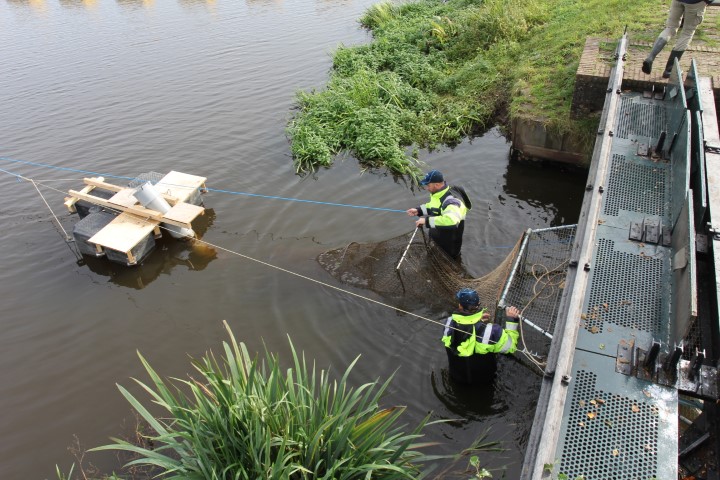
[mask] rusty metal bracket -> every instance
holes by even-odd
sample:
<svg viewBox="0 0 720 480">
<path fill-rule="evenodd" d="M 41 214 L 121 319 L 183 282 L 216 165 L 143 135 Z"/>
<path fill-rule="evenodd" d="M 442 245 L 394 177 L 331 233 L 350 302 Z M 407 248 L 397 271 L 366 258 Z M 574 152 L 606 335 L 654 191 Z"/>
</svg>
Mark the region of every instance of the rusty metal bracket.
<svg viewBox="0 0 720 480">
<path fill-rule="evenodd" d="M 706 142 L 705 145 L 705 152 L 708 153 L 716 154 L 720 154 L 720 145 L 714 144 L 710 144 Z"/>
<path fill-rule="evenodd" d="M 621 373 L 625 375 L 632 376 L 635 370 L 634 355 L 634 340 L 628 341 L 622 340 L 618 343 L 616 362 L 616 372 Z"/>
<path fill-rule="evenodd" d="M 644 236 L 645 242 L 655 244 L 659 244 L 661 236 L 660 233 L 660 222 L 656 219 L 652 219 L 645 218 L 643 224 L 644 222 Z"/>
<path fill-rule="evenodd" d="M 696 349 L 695 353 L 690 361 L 686 360 L 680 360 L 677 389 L 687 395 L 706 400 L 714 401 L 718 400 L 718 369 L 707 365 L 702 364 L 705 358 L 705 353 Z"/>
</svg>

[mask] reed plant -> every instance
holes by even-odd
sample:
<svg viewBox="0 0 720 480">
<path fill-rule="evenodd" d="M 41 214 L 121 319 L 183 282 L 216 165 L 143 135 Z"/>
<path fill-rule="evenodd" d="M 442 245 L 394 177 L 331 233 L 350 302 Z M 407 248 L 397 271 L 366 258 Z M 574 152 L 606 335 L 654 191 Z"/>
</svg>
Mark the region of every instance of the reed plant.
<svg viewBox="0 0 720 480">
<path fill-rule="evenodd" d="M 344 151 L 354 154 L 365 167 L 384 167 L 399 175 L 418 174 L 419 164 L 412 154 L 418 147 L 432 149 L 442 144 L 453 145 L 466 137 L 478 134 L 499 122 L 509 123 L 515 118 L 531 118 L 544 124 L 548 129 L 586 139 L 590 150 L 597 118 L 574 119 L 570 114 L 575 74 L 586 36 L 619 39 L 627 25 L 636 39 L 651 41 L 666 15 L 662 8 L 628 0 L 417 0 L 403 3 L 382 2 L 370 8 L 359 22 L 372 31 L 374 39 L 370 44 L 351 47 L 342 46 L 336 51 L 328 86 L 321 91 L 298 92 L 298 109 L 287 128 L 296 170 L 302 172 L 330 166 L 337 155 Z"/>
<path fill-rule="evenodd" d="M 157 416 L 126 388 L 118 386 L 122 394 L 151 428 L 142 444 L 114 438 L 114 443 L 90 450 L 117 450 L 129 452 L 137 457 L 125 466 L 153 466 L 158 478 L 181 479 L 398 479 L 423 478 L 422 464 L 435 458 L 421 452 L 422 430 L 431 423 L 428 416 L 407 434 L 398 423 L 404 407 L 381 408 L 380 400 L 390 381 L 381 384 L 374 382 L 355 388 L 347 382 L 354 361 L 339 379 L 332 380 L 329 372 L 308 364 L 304 355 L 298 355 L 291 343 L 292 367 L 283 371 L 276 356 L 266 352 L 262 362 L 251 356 L 244 344 L 238 343 L 226 323 L 229 341 L 223 343 L 223 356 L 219 358 L 212 353 L 192 362 L 197 378 L 163 380 L 140 354 L 141 360 L 151 380 L 150 384 L 135 380 L 164 414 Z"/>
</svg>

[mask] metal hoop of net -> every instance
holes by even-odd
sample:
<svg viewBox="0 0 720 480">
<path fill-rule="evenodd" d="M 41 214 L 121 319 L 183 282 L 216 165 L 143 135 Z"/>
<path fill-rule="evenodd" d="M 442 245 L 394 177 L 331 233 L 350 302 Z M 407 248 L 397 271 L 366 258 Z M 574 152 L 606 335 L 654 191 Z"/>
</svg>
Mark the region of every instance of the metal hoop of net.
<svg viewBox="0 0 720 480">
<path fill-rule="evenodd" d="M 429 309 L 446 311 L 454 307 L 454 294 L 462 288 L 472 288 L 478 292 L 482 306 L 490 312 L 496 312 L 495 318 L 498 322 L 503 316 L 501 308 L 512 305 L 518 307 L 526 320 L 522 329 L 522 350 L 543 355 L 547 354 L 558 311 L 575 236 L 575 225 L 526 231 L 508 254 L 491 272 L 473 279 L 459 262 L 452 259 L 426 236 L 409 233 L 377 243 L 362 244 L 353 242 L 344 247 L 328 251 L 318 257 L 319 264 L 343 284 L 373 291 L 384 297 L 390 298 L 398 308 L 410 310 L 422 306 Z"/>
<path fill-rule="evenodd" d="M 518 253 L 522 238 L 517 243 L 506 258 L 491 272 L 479 278 L 472 278 L 460 263 L 449 256 L 424 234 L 415 236 L 412 232 L 377 243 L 369 244 L 351 243 L 345 247 L 331 250 L 320 255 L 317 261 L 333 276 L 344 284 L 371 290 L 383 296 L 393 298 L 399 307 L 420 304 L 430 308 L 447 308 L 452 305 L 455 293 L 462 288 L 470 287 L 476 290 L 480 296 L 481 304 L 492 311 L 496 308 L 505 284 Z"/>
</svg>

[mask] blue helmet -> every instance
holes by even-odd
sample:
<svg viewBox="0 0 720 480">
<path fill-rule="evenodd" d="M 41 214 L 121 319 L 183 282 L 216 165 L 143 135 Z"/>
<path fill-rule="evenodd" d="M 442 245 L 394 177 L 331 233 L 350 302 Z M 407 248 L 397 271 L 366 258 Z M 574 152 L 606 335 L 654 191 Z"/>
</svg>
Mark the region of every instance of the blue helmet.
<svg viewBox="0 0 720 480">
<path fill-rule="evenodd" d="M 480 298 L 477 292 L 470 288 L 463 288 L 457 292 L 456 297 L 460 305 L 465 308 L 469 308 L 476 307 L 480 304 Z"/>
<path fill-rule="evenodd" d="M 432 170 L 426 174 L 424 178 L 419 181 L 420 186 L 425 186 L 431 183 L 444 183 L 444 176 L 440 171 L 436 170 Z"/>
</svg>

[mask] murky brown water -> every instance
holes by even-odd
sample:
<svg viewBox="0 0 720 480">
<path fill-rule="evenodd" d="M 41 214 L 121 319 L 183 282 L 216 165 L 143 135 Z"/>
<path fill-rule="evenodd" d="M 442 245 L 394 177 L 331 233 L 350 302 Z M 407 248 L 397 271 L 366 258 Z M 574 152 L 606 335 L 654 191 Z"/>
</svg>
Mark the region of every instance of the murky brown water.
<svg viewBox="0 0 720 480">
<path fill-rule="evenodd" d="M 128 270 L 99 261 L 77 262 L 34 188 L 0 171 L 2 195 L 0 250 L 0 297 L 2 304 L 0 347 L 0 479 L 54 478 L 55 463 L 67 471 L 73 460 L 66 450 L 76 434 L 86 448 L 106 443 L 108 437 L 119 434 L 131 411 L 115 387 L 118 382 L 134 390 L 130 377 L 146 379 L 135 352 L 139 350 L 161 374 L 183 376 L 189 369 L 188 355 L 198 356 L 226 339 L 221 322 L 225 318 L 250 349 L 288 352 L 286 334 L 322 366 L 342 371 L 355 356 L 362 356 L 352 380 L 365 382 L 397 372 L 386 401 L 408 405 L 407 422 L 413 425 L 429 411 L 461 421 L 428 430 L 431 440 L 443 442 L 442 452 L 456 451 L 486 428 L 510 450 L 491 464 L 508 466 L 513 479 L 531 423 L 538 380 L 515 361 L 504 358 L 496 384 L 470 389 L 449 385 L 437 326 L 225 252 L 201 251 L 168 240 L 142 267 Z M 362 174 L 352 157 L 304 179 L 294 174 L 284 131 L 297 89 L 323 88 L 334 47 L 369 41 L 355 21 L 374 0 L 213 1 L 191 0 L 0 0 L 0 169 L 30 177 L 60 191 L 40 187 L 68 232 L 77 218 L 63 213 L 63 191 L 81 186 L 82 173 L 11 162 L 17 160 L 130 177 L 142 172 L 176 170 L 208 177 L 208 187 L 239 192 L 402 210 L 418 203 L 419 196 L 380 172 Z M 468 220 L 463 258 L 469 270 L 478 275 L 500 261 L 525 228 L 575 222 L 579 206 L 583 177 L 509 162 L 506 140 L 493 130 L 480 139 L 422 156 L 428 164 L 463 184 L 476 202 Z M 318 253 L 350 243 L 380 241 L 412 230 L 414 224 L 404 213 L 297 202 L 214 192 L 204 197 L 209 213 L 204 240 L 336 286 L 336 282 L 315 262 Z M 105 469 L 117 467 L 112 456 L 95 454 L 89 460 Z M 440 316 L 418 304 L 418 314 Z"/>
</svg>

